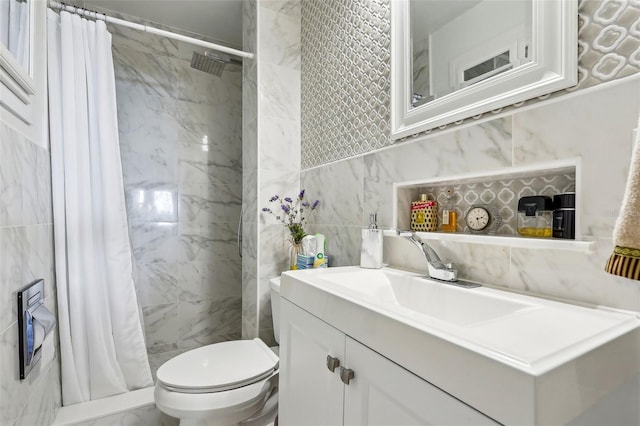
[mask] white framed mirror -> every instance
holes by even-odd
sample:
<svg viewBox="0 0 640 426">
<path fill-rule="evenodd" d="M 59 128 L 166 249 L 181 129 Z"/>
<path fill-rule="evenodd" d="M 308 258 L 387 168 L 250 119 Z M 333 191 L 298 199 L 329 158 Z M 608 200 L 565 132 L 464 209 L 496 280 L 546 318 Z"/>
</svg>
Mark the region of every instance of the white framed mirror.
<svg viewBox="0 0 640 426">
<path fill-rule="evenodd" d="M 391 0 L 391 7 L 391 110 L 391 139 L 398 139 L 575 85 L 577 80 L 577 0 Z"/>
<path fill-rule="evenodd" d="M 0 88 L 3 95 L 0 103 L 7 108 L 25 120 L 25 106 L 31 102 L 30 96 L 34 95 L 33 61 L 34 23 L 34 0 L 0 0 Z"/>
</svg>

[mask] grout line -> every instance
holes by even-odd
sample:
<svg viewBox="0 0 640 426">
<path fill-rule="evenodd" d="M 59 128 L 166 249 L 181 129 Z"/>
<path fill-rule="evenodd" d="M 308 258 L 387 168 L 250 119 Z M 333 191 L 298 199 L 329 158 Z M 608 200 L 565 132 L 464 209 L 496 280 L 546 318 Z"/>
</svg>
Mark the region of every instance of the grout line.
<svg viewBox="0 0 640 426">
<path fill-rule="evenodd" d="M 17 320 L 15 320 L 8 326 L 4 329 L 5 330 L 0 331 L 0 336 L 2 335 L 10 329 L 15 325 L 17 325 Z"/>
</svg>

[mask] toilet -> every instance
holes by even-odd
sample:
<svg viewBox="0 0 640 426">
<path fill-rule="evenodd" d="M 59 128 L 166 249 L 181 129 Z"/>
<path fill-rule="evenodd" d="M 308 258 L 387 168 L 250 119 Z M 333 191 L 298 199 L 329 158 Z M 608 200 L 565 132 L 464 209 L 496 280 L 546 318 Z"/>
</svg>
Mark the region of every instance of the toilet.
<svg viewBox="0 0 640 426">
<path fill-rule="evenodd" d="M 191 350 L 175 357 L 164 363 L 157 371 L 157 378 L 154 394 L 155 403 L 158 409 L 166 414 L 180 419 L 180 426 L 202 425 L 213 426 L 262 426 L 273 425 L 277 412 L 277 401 L 279 358 L 262 340 L 257 338 L 252 340 L 242 340 L 223 342 L 205 346 Z M 275 340 L 279 343 L 279 300 L 280 278 L 275 278 L 270 281 L 270 291 Z"/>
</svg>

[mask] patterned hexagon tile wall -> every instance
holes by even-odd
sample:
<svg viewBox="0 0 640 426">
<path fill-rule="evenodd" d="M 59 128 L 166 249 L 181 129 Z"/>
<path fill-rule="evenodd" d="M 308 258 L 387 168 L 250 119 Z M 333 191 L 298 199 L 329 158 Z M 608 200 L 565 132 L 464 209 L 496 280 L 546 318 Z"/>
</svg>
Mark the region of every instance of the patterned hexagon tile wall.
<svg viewBox="0 0 640 426">
<path fill-rule="evenodd" d="M 302 5 L 302 170 L 375 150 L 394 143 L 390 138 L 390 0 L 305 0 Z M 572 88 L 498 110 L 493 113 L 512 110 L 570 91 L 579 90 L 640 72 L 640 0 L 580 0 L 579 8 L 578 84 Z M 416 137 L 446 129 L 450 125 L 408 137 Z M 463 120 L 452 125 L 457 125 L 468 120 Z M 478 119 L 481 115 L 469 119 Z"/>
<path fill-rule="evenodd" d="M 311 0 L 302 2 L 302 111 L 303 167 L 325 163 L 352 156 L 385 146 L 388 142 L 390 115 L 390 0 L 331 0 L 327 1 Z"/>
</svg>

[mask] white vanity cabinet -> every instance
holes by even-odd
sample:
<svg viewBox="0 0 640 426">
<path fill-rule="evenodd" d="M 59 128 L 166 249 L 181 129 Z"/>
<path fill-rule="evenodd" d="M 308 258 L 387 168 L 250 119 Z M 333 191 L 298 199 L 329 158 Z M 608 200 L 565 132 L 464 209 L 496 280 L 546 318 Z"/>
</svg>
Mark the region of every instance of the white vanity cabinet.
<svg viewBox="0 0 640 426">
<path fill-rule="evenodd" d="M 493 420 L 417 376 L 292 303 L 283 298 L 281 323 L 279 420 L 281 425 L 426 425 L 498 425 Z M 353 372 L 353 378 L 349 379 L 349 372 Z"/>
<path fill-rule="evenodd" d="M 342 362 L 345 358 L 345 334 L 284 299 L 281 299 L 280 348 L 279 425 L 340 425 L 344 422 L 342 413 L 344 394 L 344 386 L 338 376 L 340 369 L 339 365 L 332 374 L 327 367 L 328 355 Z"/>
</svg>

